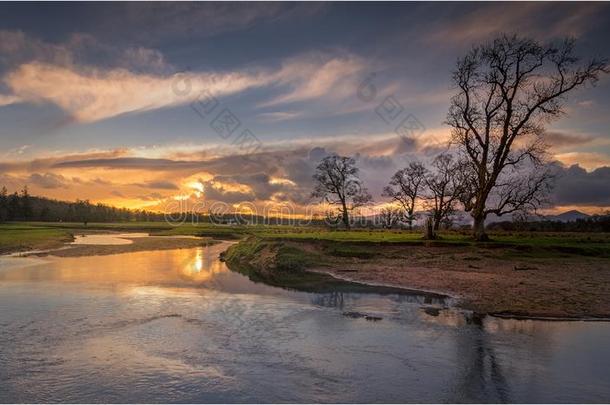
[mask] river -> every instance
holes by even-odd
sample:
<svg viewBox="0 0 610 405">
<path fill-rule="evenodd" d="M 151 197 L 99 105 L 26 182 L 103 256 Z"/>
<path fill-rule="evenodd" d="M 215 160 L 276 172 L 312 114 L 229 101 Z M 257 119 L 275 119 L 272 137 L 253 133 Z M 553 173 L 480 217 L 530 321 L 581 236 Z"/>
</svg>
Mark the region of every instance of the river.
<svg viewBox="0 0 610 405">
<path fill-rule="evenodd" d="M 210 247 L 83 257 L 0 257 L 0 402 L 430 402 L 610 402 L 610 322 L 561 322 L 510 320 L 487 317 L 481 322 L 472 321 L 467 313 L 451 307 L 442 300 L 431 300 L 417 294 L 331 292 L 322 294 L 291 291 L 252 282 L 245 276 L 229 270 L 217 257 L 229 244 L 224 243 Z"/>
</svg>

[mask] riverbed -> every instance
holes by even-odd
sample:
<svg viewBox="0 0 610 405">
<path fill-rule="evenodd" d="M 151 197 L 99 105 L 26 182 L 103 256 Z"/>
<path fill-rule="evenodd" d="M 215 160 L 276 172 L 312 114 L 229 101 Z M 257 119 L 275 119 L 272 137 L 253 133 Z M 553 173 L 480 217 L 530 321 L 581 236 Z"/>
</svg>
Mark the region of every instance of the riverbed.
<svg viewBox="0 0 610 405">
<path fill-rule="evenodd" d="M 556 322 L 472 317 L 469 313 L 452 307 L 450 302 L 412 293 L 381 294 L 343 291 L 320 294 L 293 291 L 252 282 L 244 275 L 231 271 L 217 258 L 230 244 L 225 242 L 213 246 L 76 257 L 0 257 L 0 402 L 550 402 L 610 402 L 610 384 L 606 381 L 610 370 L 610 322 Z"/>
</svg>

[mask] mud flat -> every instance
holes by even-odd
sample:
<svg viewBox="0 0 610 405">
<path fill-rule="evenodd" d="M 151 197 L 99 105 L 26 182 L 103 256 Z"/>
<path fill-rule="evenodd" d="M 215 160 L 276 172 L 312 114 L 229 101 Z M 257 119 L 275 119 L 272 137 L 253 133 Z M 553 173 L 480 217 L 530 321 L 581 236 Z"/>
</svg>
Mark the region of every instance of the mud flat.
<svg viewBox="0 0 610 405">
<path fill-rule="evenodd" d="M 332 276 L 339 279 L 380 286 L 411 289 L 435 294 L 445 294 L 456 298 L 458 306 L 480 313 L 508 317 L 569 320 L 573 319 L 610 320 L 610 259 L 566 254 L 542 255 L 537 252 L 521 252 L 509 247 L 441 246 L 373 244 L 325 243 L 268 240 L 251 237 L 230 248 L 225 255 L 229 267 L 247 271 L 251 276 L 277 285 L 298 286 L 300 280 L 307 280 L 311 271 Z"/>
</svg>

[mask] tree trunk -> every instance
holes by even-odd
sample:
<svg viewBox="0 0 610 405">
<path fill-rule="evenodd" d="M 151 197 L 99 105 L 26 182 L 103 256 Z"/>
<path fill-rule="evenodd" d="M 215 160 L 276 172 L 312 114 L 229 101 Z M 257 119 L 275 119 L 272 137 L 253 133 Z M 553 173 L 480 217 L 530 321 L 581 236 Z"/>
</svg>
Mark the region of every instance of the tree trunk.
<svg viewBox="0 0 610 405">
<path fill-rule="evenodd" d="M 342 202 L 342 220 L 345 226 L 346 230 L 350 230 L 350 226 L 349 219 L 348 211 L 345 202 Z"/>
<path fill-rule="evenodd" d="M 490 240 L 485 232 L 485 216 L 481 213 L 476 213 L 472 215 L 474 219 L 473 230 L 473 236 L 475 240 L 480 241 L 485 241 Z"/>
<path fill-rule="evenodd" d="M 426 233 L 424 238 L 428 240 L 433 240 L 437 239 L 437 235 L 435 230 L 434 227 L 434 221 L 432 217 L 428 217 L 426 221 Z"/>
<path fill-rule="evenodd" d="M 442 221 L 442 216 L 439 214 L 435 214 L 434 216 L 433 225 L 433 229 L 435 233 L 440 229 L 441 219 Z"/>
</svg>

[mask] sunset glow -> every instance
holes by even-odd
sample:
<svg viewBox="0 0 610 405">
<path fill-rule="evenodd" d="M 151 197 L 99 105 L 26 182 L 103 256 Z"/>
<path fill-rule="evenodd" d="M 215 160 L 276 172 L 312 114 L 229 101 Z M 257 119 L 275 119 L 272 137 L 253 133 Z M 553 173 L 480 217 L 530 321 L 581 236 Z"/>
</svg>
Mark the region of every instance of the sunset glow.
<svg viewBox="0 0 610 405">
<path fill-rule="evenodd" d="M 495 31 L 523 26 L 521 32 L 543 40 L 554 40 L 569 32 L 585 45 L 584 52 L 594 55 L 608 52 L 602 31 L 609 12 L 603 3 L 582 6 L 541 4 L 529 8 L 529 17 L 547 19 L 545 24 L 527 24 L 520 20 L 523 15 L 517 6 L 502 11 L 503 19 L 491 28 L 484 24 L 469 24 L 473 16 L 494 15 L 500 4 L 468 5 L 471 10 L 451 19 L 436 17 L 432 24 L 416 16 L 428 13 L 420 4 L 402 9 L 382 8 L 384 23 L 352 45 L 353 29 L 322 39 L 299 37 L 289 46 L 274 46 L 272 52 L 253 59 L 235 56 L 231 34 L 244 28 L 236 21 L 214 33 L 198 27 L 188 41 L 170 29 L 181 19 L 167 21 L 167 35 L 143 40 L 127 20 L 120 24 L 121 41 L 94 19 L 77 31 L 54 27 L 58 34 L 51 37 L 45 27 L 0 28 L 1 83 L 0 92 L 0 181 L 11 193 L 27 186 L 32 194 L 63 200 L 83 199 L 123 207 L 162 211 L 171 200 L 203 205 L 219 201 L 234 207 L 246 202 L 258 207 L 291 204 L 300 216 L 307 213 L 307 205 L 320 203 L 310 198 L 312 170 L 321 157 L 333 152 L 356 156 L 365 182 L 378 207 L 389 202 L 380 193 L 393 172 L 412 159 L 425 161 L 442 151 L 450 137 L 450 128 L 444 124 L 451 95 L 449 66 L 473 41 L 485 40 Z M 605 76 L 596 86 L 580 90 L 567 102 L 567 115 L 547 127 L 550 158 L 556 161 L 560 175 L 549 211 L 569 206 L 589 213 L 610 209 L 610 162 L 609 79 Z M 423 131 L 415 137 L 404 137 L 380 116 L 380 105 L 390 96 L 399 102 L 405 116 L 410 113 L 422 125 Z M 267 21 L 265 6 L 252 6 L 249 12 L 260 25 L 253 31 L 262 43 L 274 43 L 263 26 L 276 23 L 278 32 L 288 29 L 290 18 L 277 22 Z M 338 5 L 318 8 L 300 22 L 315 25 L 334 21 L 343 11 Z M 212 123 L 223 110 L 232 113 L 240 126 L 228 137 Z M 260 143 L 254 152 L 245 149 L 238 137 L 246 130 Z M 406 26 L 417 33 L 418 41 L 397 42 Z M 352 16 L 367 15 L 368 5 L 349 8 Z M 139 6 L 115 5 L 117 18 L 127 18 L 121 8 Z M 574 182 L 590 191 L 571 192 Z M 103 64 L 93 56 L 103 50 L 105 56 Z M 433 9 L 458 7 L 451 5 L 433 5 Z M 374 88 L 374 99 L 369 100 L 366 92 Z M 216 107 L 207 117 L 202 109 Z M 376 58 L 365 56 L 374 47 Z M 73 19 L 81 18 L 75 8 Z M 186 48 L 189 57 L 180 56 Z"/>
</svg>

